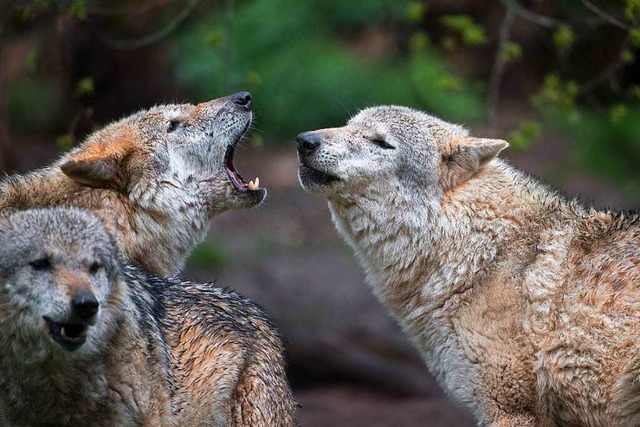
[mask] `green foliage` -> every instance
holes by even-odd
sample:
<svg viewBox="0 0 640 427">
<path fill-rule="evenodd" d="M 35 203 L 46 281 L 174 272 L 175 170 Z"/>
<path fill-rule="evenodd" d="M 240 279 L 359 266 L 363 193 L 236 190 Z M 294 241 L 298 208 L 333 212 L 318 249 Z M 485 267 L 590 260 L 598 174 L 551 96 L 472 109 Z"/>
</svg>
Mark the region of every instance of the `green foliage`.
<svg viewBox="0 0 640 427">
<path fill-rule="evenodd" d="M 553 34 L 553 42 L 557 50 L 562 54 L 567 53 L 572 47 L 575 41 L 575 34 L 569 26 L 565 25 L 561 25 Z"/>
<path fill-rule="evenodd" d="M 206 268 L 218 268 L 229 264 L 230 260 L 229 256 L 221 246 L 207 241 L 197 246 L 191 254 L 188 260 L 188 265 Z"/>
<path fill-rule="evenodd" d="M 635 28 L 629 31 L 629 35 L 632 45 L 636 47 L 640 47 L 640 29 Z"/>
<path fill-rule="evenodd" d="M 536 121 L 530 120 L 526 120 L 520 123 L 519 127 L 508 135 L 508 141 L 513 148 L 521 150 L 527 149 L 542 133 L 542 126 Z"/>
<path fill-rule="evenodd" d="M 75 139 L 73 135 L 69 134 L 62 134 L 64 135 L 59 135 L 56 139 L 56 144 L 59 151 L 62 152 L 69 150 L 73 145 L 75 141 Z"/>
<path fill-rule="evenodd" d="M 441 18 L 441 22 L 448 28 L 457 32 L 460 34 L 464 44 L 468 46 L 472 46 L 485 45 L 487 42 L 487 37 L 484 28 L 475 22 L 471 16 L 467 15 L 446 15 Z"/>
<path fill-rule="evenodd" d="M 13 128 L 33 132 L 37 132 L 60 129 L 65 126 L 66 106 L 62 88 L 54 82 L 29 74 L 21 77 L 9 86 L 7 99 L 10 122 Z"/>
<path fill-rule="evenodd" d="M 37 52 L 35 49 L 31 49 L 27 54 L 26 61 L 26 66 L 29 71 L 33 73 L 36 71 L 37 67 L 37 59 L 38 57 Z"/>
<path fill-rule="evenodd" d="M 625 16 L 628 20 L 636 22 L 640 16 L 640 0 L 624 0 L 625 6 Z"/>
<path fill-rule="evenodd" d="M 92 77 L 86 77 L 79 80 L 76 85 L 76 91 L 78 95 L 83 96 L 91 96 L 95 93 L 94 81 Z"/>
<path fill-rule="evenodd" d="M 563 82 L 557 74 L 553 73 L 546 76 L 541 89 L 537 94 L 533 96 L 532 101 L 535 107 L 548 113 L 554 110 L 559 110 L 563 112 L 570 112 L 575 109 L 578 87 L 575 81 L 571 81 Z"/>
<path fill-rule="evenodd" d="M 80 21 L 85 21 L 87 17 L 86 1 L 82 0 L 74 0 L 71 4 L 69 8 L 69 13 L 76 19 Z"/>
<path fill-rule="evenodd" d="M 574 137 L 573 153 L 580 165 L 592 172 L 612 178 L 631 194 L 635 196 L 640 196 L 640 177 L 637 164 L 640 156 L 640 104 L 633 106 L 619 106 L 611 108 L 609 117 L 587 110 L 582 110 L 577 120 L 572 123 L 562 120 L 556 120 L 559 125 Z"/>
<path fill-rule="evenodd" d="M 504 45 L 504 46 L 500 54 L 505 62 L 510 63 L 518 60 L 522 58 L 522 47 L 520 44 L 510 41 Z"/>
<path fill-rule="evenodd" d="M 415 54 L 417 53 L 424 52 L 427 48 L 429 44 L 429 40 L 428 36 L 425 32 L 421 31 L 416 31 L 412 36 L 410 42 L 410 46 L 411 52 Z"/>
<path fill-rule="evenodd" d="M 630 64 L 634 62 L 635 60 L 635 54 L 629 49 L 624 49 L 621 54 L 621 58 L 622 62 L 626 64 Z"/>
<path fill-rule="evenodd" d="M 621 124 L 623 120 L 627 117 L 629 111 L 625 104 L 615 104 L 609 108 L 609 119 L 613 125 L 617 125 Z"/>
<path fill-rule="evenodd" d="M 406 7 L 406 17 L 407 21 L 415 23 L 417 22 L 421 22 L 427 9 L 427 5 L 421 1 L 414 0 L 409 2 Z"/>
<path fill-rule="evenodd" d="M 350 14 L 351 6 L 343 6 L 348 2 L 333 0 L 304 3 L 294 0 L 253 0 L 239 4 L 234 16 L 233 43 L 235 61 L 230 69 L 225 62 L 224 49 L 202 44 L 204 34 L 223 29 L 221 19 L 216 11 L 180 33 L 174 50 L 176 78 L 179 84 L 190 92 L 196 100 L 209 99 L 241 89 L 251 90 L 254 96 L 257 125 L 268 138 L 281 137 L 290 138 L 301 131 L 313 128 L 342 125 L 357 110 L 373 104 L 394 103 L 417 107 L 452 120 L 467 121 L 480 118 L 482 105 L 480 95 L 444 65 L 444 61 L 425 49 L 426 41 L 420 41 L 411 55 L 404 57 L 394 55 L 378 58 L 361 57 L 334 34 L 326 31 L 326 11 L 330 4 L 336 15 Z M 372 23 L 382 21 L 386 13 L 383 2 L 359 2 Z M 363 23 L 352 16 L 331 16 L 331 23 L 349 22 L 352 27 L 341 30 L 348 33 Z"/>
</svg>

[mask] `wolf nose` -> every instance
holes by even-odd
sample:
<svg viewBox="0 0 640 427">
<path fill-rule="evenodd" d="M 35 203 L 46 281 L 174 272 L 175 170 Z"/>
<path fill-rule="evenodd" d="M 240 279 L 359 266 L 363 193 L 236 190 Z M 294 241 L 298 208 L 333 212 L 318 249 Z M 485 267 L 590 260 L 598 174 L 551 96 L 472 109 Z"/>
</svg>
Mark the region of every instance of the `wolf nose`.
<svg viewBox="0 0 640 427">
<path fill-rule="evenodd" d="M 97 313 L 99 309 L 99 303 L 94 295 L 89 292 L 83 291 L 74 295 L 71 300 L 71 305 L 72 311 L 74 316 L 82 320 L 89 320 L 93 318 Z"/>
<path fill-rule="evenodd" d="M 242 91 L 244 92 L 239 92 L 233 95 L 232 96 L 232 101 L 237 105 L 243 109 L 247 111 L 251 111 L 252 107 L 252 98 L 250 92 Z"/>
<path fill-rule="evenodd" d="M 298 145 L 298 149 L 301 156 L 307 156 L 313 153 L 321 144 L 321 137 L 317 134 L 313 132 L 305 132 L 298 135 L 297 139 Z"/>
</svg>

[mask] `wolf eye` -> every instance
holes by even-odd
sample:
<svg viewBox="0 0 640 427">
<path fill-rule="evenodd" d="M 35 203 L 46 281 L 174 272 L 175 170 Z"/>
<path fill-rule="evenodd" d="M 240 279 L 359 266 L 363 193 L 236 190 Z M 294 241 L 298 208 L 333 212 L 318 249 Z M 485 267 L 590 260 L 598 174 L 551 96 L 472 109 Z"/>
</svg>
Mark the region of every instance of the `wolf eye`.
<svg viewBox="0 0 640 427">
<path fill-rule="evenodd" d="M 49 259 L 47 258 L 43 258 L 30 262 L 29 265 L 35 270 L 41 271 L 45 270 L 49 270 L 51 267 L 51 263 Z"/>
<path fill-rule="evenodd" d="M 382 148 L 389 149 L 395 149 L 395 147 L 386 142 L 383 138 L 377 137 L 371 139 L 371 142 Z"/>
<path fill-rule="evenodd" d="M 99 262 L 95 261 L 90 265 L 89 270 L 90 274 L 96 274 L 103 266 Z"/>
<path fill-rule="evenodd" d="M 168 126 L 167 131 L 168 133 L 172 132 L 177 129 L 180 125 L 180 121 L 178 120 L 170 120 Z"/>
</svg>

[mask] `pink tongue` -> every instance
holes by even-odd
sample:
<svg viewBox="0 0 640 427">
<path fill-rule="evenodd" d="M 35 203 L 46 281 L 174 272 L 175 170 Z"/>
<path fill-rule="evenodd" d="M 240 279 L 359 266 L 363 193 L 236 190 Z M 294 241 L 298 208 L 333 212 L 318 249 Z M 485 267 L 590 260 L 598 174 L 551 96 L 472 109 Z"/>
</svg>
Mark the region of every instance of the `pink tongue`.
<svg viewBox="0 0 640 427">
<path fill-rule="evenodd" d="M 246 187 L 246 185 L 239 177 L 235 171 L 231 170 L 229 170 L 231 178 L 234 180 L 235 184 L 242 188 Z"/>
</svg>

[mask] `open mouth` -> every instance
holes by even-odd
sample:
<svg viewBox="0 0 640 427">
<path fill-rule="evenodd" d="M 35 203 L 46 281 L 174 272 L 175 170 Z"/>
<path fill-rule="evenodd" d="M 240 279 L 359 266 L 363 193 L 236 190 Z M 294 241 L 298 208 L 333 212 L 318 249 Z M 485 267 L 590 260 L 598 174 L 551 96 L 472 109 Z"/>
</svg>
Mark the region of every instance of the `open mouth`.
<svg viewBox="0 0 640 427">
<path fill-rule="evenodd" d="M 50 337 L 64 349 L 68 351 L 72 351 L 76 350 L 84 344 L 87 338 L 88 330 L 89 325 L 87 323 L 77 322 L 64 323 L 60 322 L 56 322 L 47 317 L 44 317 L 49 329 Z"/>
<path fill-rule="evenodd" d="M 235 144 L 233 144 L 228 146 L 224 159 L 224 166 L 230 181 L 235 189 L 240 193 L 244 193 L 251 192 L 260 191 L 263 189 L 259 186 L 260 182 L 258 177 L 256 179 L 249 182 L 248 183 L 236 169 L 233 162 L 233 159 L 235 151 Z"/>
</svg>

